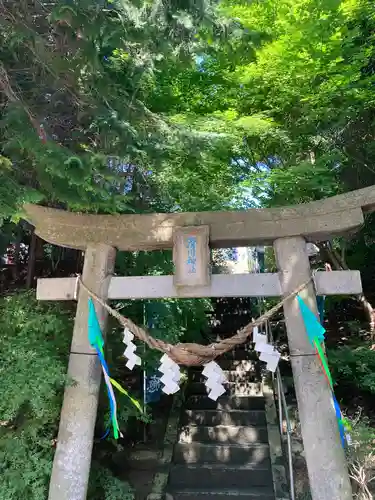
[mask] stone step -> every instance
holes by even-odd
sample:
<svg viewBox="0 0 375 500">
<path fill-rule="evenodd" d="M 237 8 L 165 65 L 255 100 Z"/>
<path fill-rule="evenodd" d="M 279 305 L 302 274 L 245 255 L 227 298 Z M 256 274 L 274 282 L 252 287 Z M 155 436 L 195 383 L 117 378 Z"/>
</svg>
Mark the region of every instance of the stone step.
<svg viewBox="0 0 375 500">
<path fill-rule="evenodd" d="M 229 490 L 225 489 L 205 491 L 193 490 L 195 489 L 178 491 L 171 490 L 166 498 L 169 500 L 276 500 L 272 488 L 266 487 L 260 487 L 258 488 L 253 488 L 249 490 L 238 491 L 237 489 Z"/>
<path fill-rule="evenodd" d="M 259 361 L 255 360 L 243 360 L 227 359 L 220 357 L 215 360 L 222 369 L 223 370 L 233 370 L 241 372 L 252 371 L 256 370 L 259 371 Z"/>
<path fill-rule="evenodd" d="M 174 446 L 174 453 L 173 460 L 175 464 L 198 464 L 202 463 L 209 464 L 224 464 L 250 466 L 270 467 L 270 461 L 269 446 L 265 444 L 256 444 L 245 446 L 223 445 L 200 443 L 193 443 L 187 444 L 179 443 Z"/>
<path fill-rule="evenodd" d="M 224 395 L 220 397 L 216 402 L 212 400 L 204 395 L 201 396 L 190 396 L 186 401 L 186 409 L 214 409 L 227 411 L 236 410 L 264 410 L 265 405 L 264 402 L 264 398 L 260 396 L 255 396 L 231 397 Z"/>
<path fill-rule="evenodd" d="M 259 382 L 231 382 L 224 385 L 226 391 L 226 395 L 231 396 L 263 396 L 262 384 Z M 208 391 L 206 385 L 202 382 L 193 382 L 188 385 L 186 392 L 186 396 L 195 395 L 207 395 Z"/>
<path fill-rule="evenodd" d="M 158 449 L 151 450 L 139 449 L 135 448 L 131 450 L 127 449 L 119 453 L 116 453 L 113 457 L 114 462 L 119 465 L 119 467 L 123 468 L 125 462 L 127 468 L 135 470 L 155 470 L 159 465 L 161 455 L 162 451 Z"/>
<path fill-rule="evenodd" d="M 245 371 L 227 370 L 223 372 L 228 382 L 239 382 L 237 383 L 246 382 L 256 382 L 259 378 L 257 371 L 254 369 L 250 371 Z M 206 381 L 206 377 L 202 375 L 202 371 L 194 370 L 189 371 L 189 382 L 199 382 L 203 383 Z"/>
<path fill-rule="evenodd" d="M 229 445 L 248 445 L 254 443 L 268 443 L 268 433 L 266 427 L 238 426 L 198 426 L 190 425 L 182 428 L 179 433 L 179 443 L 211 443 L 209 444 L 219 443 Z"/>
<path fill-rule="evenodd" d="M 189 424 L 210 426 L 223 425 L 244 426 L 253 425 L 266 426 L 266 416 L 264 411 L 260 410 L 240 410 L 228 411 L 206 410 L 196 409 L 194 410 L 185 410 L 181 416 L 181 424 L 184 425 Z"/>
<path fill-rule="evenodd" d="M 174 489 L 187 489 L 191 488 L 202 489 L 219 489 L 223 488 L 228 489 L 249 489 L 253 486 L 272 486 L 273 482 L 272 475 L 270 467 L 254 466 L 249 466 L 213 464 L 198 464 L 190 465 L 173 465 L 170 470 L 169 479 L 169 486 Z"/>
<path fill-rule="evenodd" d="M 253 350 L 248 349 L 244 348 L 238 348 L 233 350 L 232 350 L 222 355 L 221 358 L 225 359 L 234 360 L 252 360 L 256 361 L 258 358 L 258 354 Z"/>
</svg>

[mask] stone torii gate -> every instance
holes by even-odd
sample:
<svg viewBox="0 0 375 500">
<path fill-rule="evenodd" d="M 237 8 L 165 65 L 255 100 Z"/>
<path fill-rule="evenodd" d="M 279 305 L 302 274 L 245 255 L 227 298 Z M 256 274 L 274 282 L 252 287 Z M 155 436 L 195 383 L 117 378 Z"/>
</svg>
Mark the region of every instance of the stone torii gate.
<svg viewBox="0 0 375 500">
<path fill-rule="evenodd" d="M 243 211 L 132 215 L 94 215 L 76 214 L 35 205 L 25 206 L 28 221 L 35 226 L 36 234 L 48 242 L 85 251 L 82 280 L 90 290 L 105 300 L 175 297 L 272 296 L 286 296 L 312 277 L 305 242 L 329 240 L 334 236 L 357 230 L 364 222 L 363 213 L 375 210 L 375 186 L 324 200 L 298 206 L 273 209 L 252 209 Z M 66 386 L 48 500 L 86 500 L 101 374 L 99 363 L 94 351 L 89 345 L 87 332 L 88 314 L 88 293 L 82 288 L 77 291 L 77 280 L 73 278 L 38 279 L 37 294 L 38 300 L 78 300 L 68 371 L 75 384 Z M 313 500 L 350 500 L 352 496 L 344 451 L 341 445 L 330 389 L 322 374 L 318 358 L 309 342 L 296 300 L 290 300 L 283 304 L 303 438 Z M 219 248 L 254 245 L 274 245 L 279 274 L 209 275 L 209 246 Z M 113 277 L 116 249 L 128 251 L 165 249 L 174 248 L 175 276 Z M 357 294 L 363 292 L 359 271 L 316 272 L 314 288 L 312 281 L 300 294 L 310 308 L 317 313 L 315 290 L 318 295 Z M 97 311 L 101 326 L 105 327 L 105 309 L 96 303 Z M 193 244 L 195 255 L 192 261 L 190 253 Z"/>
</svg>

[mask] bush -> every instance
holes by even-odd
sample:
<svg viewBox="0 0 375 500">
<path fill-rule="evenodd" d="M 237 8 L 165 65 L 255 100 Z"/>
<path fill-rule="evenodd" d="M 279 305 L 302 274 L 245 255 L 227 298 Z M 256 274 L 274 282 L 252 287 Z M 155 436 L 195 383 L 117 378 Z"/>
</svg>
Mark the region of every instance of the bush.
<svg viewBox="0 0 375 500">
<path fill-rule="evenodd" d="M 66 375 L 73 324 L 73 312 L 62 306 L 37 302 L 34 297 L 36 292 L 29 292 L 0 299 L 0 314 L 2 321 L 0 352 L 0 480 L 1 500 L 42 500 L 48 497 L 48 488 L 54 453 L 54 439 L 57 434 Z M 116 478 L 102 466 L 93 462 L 90 484 L 90 500 L 131 500 L 133 495 L 127 483 Z"/>
<path fill-rule="evenodd" d="M 2 319 L 2 325 L 0 350 L 0 488 L 2 500 L 40 500 L 46 498 L 54 451 L 53 440 L 57 431 L 72 329 L 72 314 L 60 306 L 37 303 L 33 292 L 11 296 L 0 300 L 0 315 Z"/>
<path fill-rule="evenodd" d="M 134 493 L 129 484 L 113 476 L 111 472 L 98 465 L 94 462 L 91 469 L 89 490 L 88 495 L 88 500 L 134 500 Z"/>
<path fill-rule="evenodd" d="M 374 499 L 375 461 L 374 447 L 375 441 L 375 429 L 371 427 L 369 421 L 364 417 L 359 414 L 356 419 L 352 419 L 351 424 L 352 428 L 351 433 L 352 444 L 347 450 L 347 457 L 353 485 L 354 497 L 359 500 L 370 500 Z"/>
<path fill-rule="evenodd" d="M 330 349 L 327 351 L 329 363 L 333 378 L 337 382 L 347 384 L 351 386 L 355 386 L 360 390 L 375 394 L 375 351 L 370 350 L 368 345 L 363 345 L 356 348 L 345 346 L 335 349 Z"/>
</svg>

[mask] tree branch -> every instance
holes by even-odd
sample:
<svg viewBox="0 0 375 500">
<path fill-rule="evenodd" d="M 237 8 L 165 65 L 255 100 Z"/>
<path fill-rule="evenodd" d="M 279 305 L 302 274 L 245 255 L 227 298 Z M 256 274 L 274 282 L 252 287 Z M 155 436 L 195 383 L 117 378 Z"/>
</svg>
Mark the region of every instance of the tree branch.
<svg viewBox="0 0 375 500">
<path fill-rule="evenodd" d="M 330 242 L 326 242 L 318 245 L 323 255 L 325 255 L 330 262 L 333 268 L 337 270 L 349 270 L 349 268 L 345 261 L 336 249 L 335 250 Z M 374 309 L 363 293 L 354 297 L 361 305 L 364 311 L 368 321 L 370 334 L 373 341 L 375 337 L 375 313 Z"/>
</svg>

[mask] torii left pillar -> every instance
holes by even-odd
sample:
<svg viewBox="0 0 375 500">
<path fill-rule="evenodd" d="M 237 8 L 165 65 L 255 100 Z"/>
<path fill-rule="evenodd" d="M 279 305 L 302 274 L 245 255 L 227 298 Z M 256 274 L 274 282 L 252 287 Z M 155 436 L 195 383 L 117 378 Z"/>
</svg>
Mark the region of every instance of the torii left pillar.
<svg viewBox="0 0 375 500">
<path fill-rule="evenodd" d="M 68 382 L 65 391 L 62 409 L 56 450 L 50 484 L 48 500 L 86 500 L 96 419 L 101 377 L 101 368 L 95 352 L 91 347 L 88 340 L 88 293 L 80 287 L 68 369 Z M 89 246 L 86 250 L 82 278 L 87 287 L 103 299 L 107 298 L 109 285 L 115 262 L 116 250 L 108 245 L 101 244 Z M 99 305 L 95 304 L 98 319 L 103 331 L 106 323 L 106 310 Z"/>
</svg>

